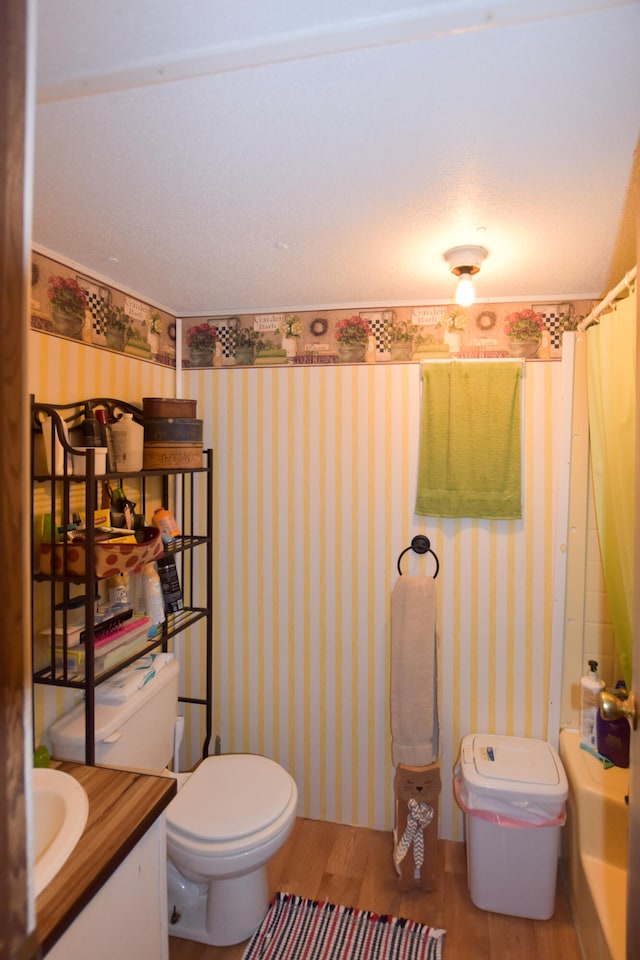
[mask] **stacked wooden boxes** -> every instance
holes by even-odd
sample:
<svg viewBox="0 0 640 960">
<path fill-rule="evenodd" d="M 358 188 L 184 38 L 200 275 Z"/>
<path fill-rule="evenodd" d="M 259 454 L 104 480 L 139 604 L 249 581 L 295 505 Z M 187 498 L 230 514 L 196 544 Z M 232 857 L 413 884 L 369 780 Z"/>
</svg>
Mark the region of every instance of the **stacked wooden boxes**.
<svg viewBox="0 0 640 960">
<path fill-rule="evenodd" d="M 144 437 L 143 456 L 143 468 L 147 470 L 172 468 L 185 469 L 201 468 L 203 463 L 203 421 L 196 419 L 197 401 L 186 399 L 143 398 Z"/>
</svg>

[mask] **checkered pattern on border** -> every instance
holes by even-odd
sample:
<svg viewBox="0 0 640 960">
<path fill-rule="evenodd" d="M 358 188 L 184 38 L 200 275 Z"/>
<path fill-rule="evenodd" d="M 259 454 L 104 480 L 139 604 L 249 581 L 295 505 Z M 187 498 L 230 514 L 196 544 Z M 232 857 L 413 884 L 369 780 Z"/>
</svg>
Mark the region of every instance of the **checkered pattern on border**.
<svg viewBox="0 0 640 960">
<path fill-rule="evenodd" d="M 215 324 L 219 340 L 222 347 L 222 354 L 223 358 L 231 358 L 234 354 L 234 348 L 232 336 L 233 330 L 225 324 L 224 326 Z"/>
<path fill-rule="evenodd" d="M 554 350 L 561 348 L 562 342 L 562 335 L 563 331 L 562 326 L 564 315 L 557 310 L 543 311 L 542 315 L 550 335 L 551 346 Z"/>
<path fill-rule="evenodd" d="M 372 316 L 370 311 L 360 311 L 360 316 L 365 318 L 369 324 L 371 330 L 374 337 L 377 354 L 383 354 L 388 353 L 390 346 L 390 338 L 388 326 L 394 316 L 393 311 L 385 311 L 389 316 L 376 317 Z"/>
<path fill-rule="evenodd" d="M 389 351 L 390 347 L 390 338 L 388 328 L 388 321 L 381 319 L 369 321 L 370 327 L 374 336 L 376 345 L 376 349 L 378 353 L 384 353 Z"/>
<path fill-rule="evenodd" d="M 87 294 L 88 308 L 92 318 L 92 327 L 98 335 L 105 333 L 100 317 L 100 308 L 106 301 L 97 294 L 89 293 Z"/>
<path fill-rule="evenodd" d="M 100 316 L 101 307 L 109 302 L 109 291 L 105 288 L 94 284 L 88 281 L 85 278 L 77 276 L 77 280 L 79 284 L 84 291 L 87 299 L 87 308 L 91 315 L 92 319 L 92 327 L 95 334 L 99 337 L 103 337 L 105 332 Z"/>
</svg>

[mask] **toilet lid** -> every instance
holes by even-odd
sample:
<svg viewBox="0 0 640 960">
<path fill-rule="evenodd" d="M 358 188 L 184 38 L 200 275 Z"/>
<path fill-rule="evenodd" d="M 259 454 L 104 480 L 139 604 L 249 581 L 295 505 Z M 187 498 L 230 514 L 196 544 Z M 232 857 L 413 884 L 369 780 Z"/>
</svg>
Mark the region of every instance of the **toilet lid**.
<svg viewBox="0 0 640 960">
<path fill-rule="evenodd" d="M 250 835 L 266 828 L 284 812 L 292 796 L 293 782 L 288 773 L 275 762 L 265 757 L 247 754 L 231 754 L 208 757 L 199 765 L 168 807 L 167 820 L 172 831 L 195 840 L 204 839 L 221 842 L 235 840 Z"/>
</svg>

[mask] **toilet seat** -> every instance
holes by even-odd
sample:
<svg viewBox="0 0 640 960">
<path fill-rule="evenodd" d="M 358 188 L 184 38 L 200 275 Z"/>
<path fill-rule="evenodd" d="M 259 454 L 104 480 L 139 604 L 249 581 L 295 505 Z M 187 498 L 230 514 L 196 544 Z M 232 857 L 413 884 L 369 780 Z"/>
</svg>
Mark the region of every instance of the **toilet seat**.
<svg viewBox="0 0 640 960">
<path fill-rule="evenodd" d="M 262 756 L 247 754 L 229 754 L 206 758 L 196 769 L 168 807 L 166 813 L 167 838 L 179 847 L 207 849 L 212 855 L 228 856 L 243 852 L 247 848 L 263 842 L 280 829 L 279 822 L 289 811 L 295 790 L 295 783 L 288 773 L 274 761 Z"/>
</svg>

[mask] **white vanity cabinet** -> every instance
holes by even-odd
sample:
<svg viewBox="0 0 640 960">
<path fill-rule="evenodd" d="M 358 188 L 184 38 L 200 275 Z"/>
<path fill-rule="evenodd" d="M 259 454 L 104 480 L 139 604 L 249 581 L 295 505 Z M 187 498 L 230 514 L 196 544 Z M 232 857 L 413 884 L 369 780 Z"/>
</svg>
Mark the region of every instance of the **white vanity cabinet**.
<svg viewBox="0 0 640 960">
<path fill-rule="evenodd" d="M 168 960 L 168 924 L 165 837 L 165 819 L 161 815 L 46 955 L 47 960 L 120 960 Z"/>
</svg>

